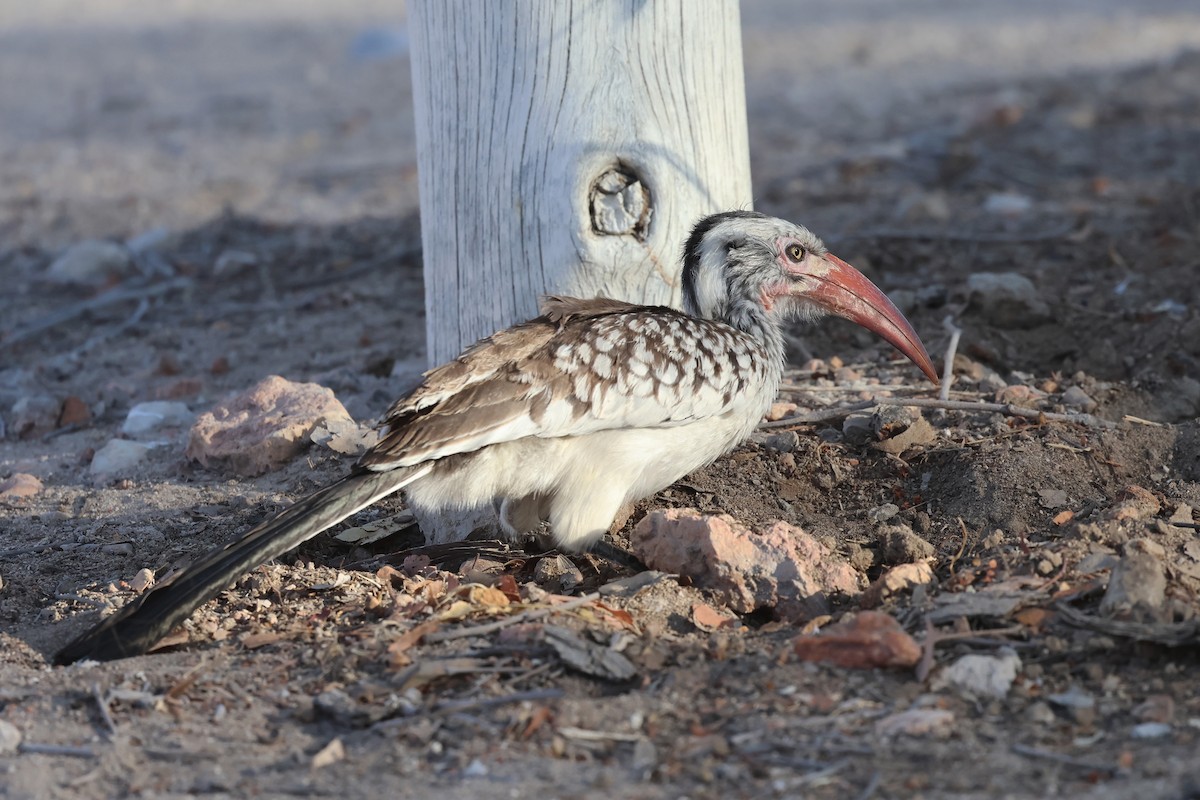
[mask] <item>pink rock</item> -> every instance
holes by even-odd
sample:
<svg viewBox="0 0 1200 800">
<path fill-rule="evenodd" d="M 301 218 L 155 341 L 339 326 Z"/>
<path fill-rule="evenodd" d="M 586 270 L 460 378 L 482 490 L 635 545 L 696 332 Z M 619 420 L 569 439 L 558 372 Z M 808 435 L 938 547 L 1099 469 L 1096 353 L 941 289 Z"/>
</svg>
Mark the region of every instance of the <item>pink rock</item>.
<svg viewBox="0 0 1200 800">
<path fill-rule="evenodd" d="M 798 410 L 797 404 L 790 402 L 775 402 L 771 407 L 766 416 L 769 421 L 776 421 L 790 416 Z"/>
<path fill-rule="evenodd" d="M 689 577 L 696 585 L 715 591 L 723 603 L 741 614 L 772 607 L 780 618 L 801 622 L 826 612 L 828 593 L 857 594 L 860 589 L 860 575 L 847 563 L 800 528 L 778 521 L 765 530 L 753 532 L 728 515 L 704 515 L 692 509 L 673 509 L 649 513 L 635 528 L 632 539 L 633 549 L 648 567 Z"/>
<path fill-rule="evenodd" d="M 24 473 L 15 473 L 0 483 L 0 501 L 33 496 L 42 490 L 43 484 L 37 477 Z"/>
<path fill-rule="evenodd" d="M 186 455 L 207 467 L 219 468 L 248 476 L 261 474 L 277 468 L 308 447 L 311 430 L 323 419 L 349 419 L 349 415 L 330 389 L 311 383 L 294 383 L 277 376 L 270 376 L 245 392 L 225 401 L 199 417 L 190 432 Z"/>
</svg>

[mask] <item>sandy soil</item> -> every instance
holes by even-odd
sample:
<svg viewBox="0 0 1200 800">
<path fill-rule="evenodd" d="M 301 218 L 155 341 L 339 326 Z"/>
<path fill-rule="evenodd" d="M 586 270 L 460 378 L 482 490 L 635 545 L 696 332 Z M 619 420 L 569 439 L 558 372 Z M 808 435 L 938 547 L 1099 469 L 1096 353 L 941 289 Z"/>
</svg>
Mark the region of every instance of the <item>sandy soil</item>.
<svg viewBox="0 0 1200 800">
<path fill-rule="evenodd" d="M 404 634 L 447 611 L 454 597 L 434 570 L 398 579 L 411 531 L 362 549 L 323 537 L 247 578 L 188 622 L 185 645 L 115 664 L 52 668 L 47 658 L 107 606 L 124 602 L 139 568 L 160 569 L 223 540 L 344 471 L 347 459 L 321 447 L 261 479 L 207 472 L 183 458 L 180 434 L 168 431 L 132 475 L 96 482 L 87 467 L 136 402 L 171 397 L 198 411 L 272 373 L 326 384 L 361 421 L 380 413 L 424 362 L 414 154 L 403 15 L 389 3 L 0 3 L 0 419 L 0 479 L 21 471 L 45 482 L 39 495 L 0 503 L 0 715 L 31 744 L 78 748 L 78 752 L 0 754 L 0 797 L 431 795 L 474 797 L 1187 797 L 1199 792 L 1200 683 L 1195 674 L 1200 553 L 1192 512 L 1200 499 L 1200 14 L 1184 2 L 1007 4 L 1004 14 L 967 3 L 746 3 L 747 78 L 758 208 L 807 223 L 896 297 L 934 352 L 945 351 L 947 315 L 963 328 L 957 387 L 963 399 L 1006 400 L 1064 412 L 1064 391 L 1082 389 L 1111 428 L 989 414 L 925 411 L 935 436 L 895 457 L 844 431 L 843 415 L 799 427 L 799 444 L 788 454 L 756 442 L 640 506 L 622 536 L 650 509 L 688 505 L 758 523 L 780 518 L 805 527 L 872 581 L 907 555 L 888 549 L 878 518 L 886 503 L 932 547 L 936 584 L 883 607 L 927 643 L 926 619 L 938 619 L 933 671 L 857 671 L 800 663 L 790 654 L 797 629 L 760 612 L 716 633 L 696 624 L 694 607 L 714 597 L 673 580 L 553 618 L 593 643 L 618 646 L 637 674 L 616 682 L 570 668 L 537 627 L 411 646 Z M 804 410 L 851 404 L 870 386 L 917 376 L 848 324 L 798 332 L 794 400 Z M 37 331 L 32 326 L 100 291 L 62 288 L 45 271 L 64 246 L 91 236 L 121 240 L 149 235 L 153 243 L 121 285 L 175 287 L 136 301 L 99 306 Z M 1122 620 L 1098 611 L 1112 569 L 1133 551 L 1151 554 L 1166 580 L 1160 607 Z M 1049 306 L 1029 328 L 986 310 L 967 288 L 976 272 L 1021 273 Z M 940 686 L 937 676 L 964 655 L 997 656 L 1010 647 L 1022 661 L 1015 683 L 1000 699 Z M 81 399 L 93 416 L 78 426 L 17 431 L 13 404 L 37 396 Z M 903 711 L 947 712 L 933 733 L 890 727 Z M 580 559 L 584 591 L 626 574 L 605 561 Z M 515 552 L 503 560 L 517 582 L 531 581 L 537 558 Z M 495 615 L 473 599 L 465 620 L 440 619 L 442 632 Z M 358 524 L 400 511 L 399 500 L 359 516 Z M 838 600 L 835 619 L 858 607 Z"/>
</svg>

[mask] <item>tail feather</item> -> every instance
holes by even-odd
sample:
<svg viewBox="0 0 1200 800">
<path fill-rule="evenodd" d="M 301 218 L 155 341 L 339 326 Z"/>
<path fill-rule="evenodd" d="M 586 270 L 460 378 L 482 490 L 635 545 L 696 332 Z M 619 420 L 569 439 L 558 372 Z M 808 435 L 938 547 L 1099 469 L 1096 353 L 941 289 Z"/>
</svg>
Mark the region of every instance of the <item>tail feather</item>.
<svg viewBox="0 0 1200 800">
<path fill-rule="evenodd" d="M 357 472 L 297 502 L 272 519 L 255 527 L 240 537 L 188 564 L 146 593 L 71 642 L 56 654 L 55 663 L 66 664 L 85 658 L 102 661 L 143 654 L 196 609 L 230 585 L 242 574 L 308 540 L 360 510 L 395 492 L 429 470 L 428 464 L 384 472 Z"/>
</svg>

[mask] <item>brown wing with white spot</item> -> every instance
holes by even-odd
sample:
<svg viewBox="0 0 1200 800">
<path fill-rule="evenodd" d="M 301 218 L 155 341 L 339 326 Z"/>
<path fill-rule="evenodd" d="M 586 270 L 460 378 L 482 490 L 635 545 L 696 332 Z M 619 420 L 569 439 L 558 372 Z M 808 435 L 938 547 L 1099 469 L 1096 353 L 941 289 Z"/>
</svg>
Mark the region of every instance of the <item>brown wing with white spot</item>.
<svg viewBox="0 0 1200 800">
<path fill-rule="evenodd" d="M 543 316 L 480 341 L 454 361 L 428 372 L 422 385 L 388 410 L 382 440 L 360 460 L 360 466 L 372 470 L 390 469 L 480 449 L 487 445 L 529 437 L 575 436 L 608 429 L 673 426 L 734 411 L 753 401 L 744 390 L 762 380 L 770 359 L 755 340 L 724 324 L 694 318 L 668 308 L 636 306 L 605 299 L 548 298 L 543 305 Z"/>
</svg>

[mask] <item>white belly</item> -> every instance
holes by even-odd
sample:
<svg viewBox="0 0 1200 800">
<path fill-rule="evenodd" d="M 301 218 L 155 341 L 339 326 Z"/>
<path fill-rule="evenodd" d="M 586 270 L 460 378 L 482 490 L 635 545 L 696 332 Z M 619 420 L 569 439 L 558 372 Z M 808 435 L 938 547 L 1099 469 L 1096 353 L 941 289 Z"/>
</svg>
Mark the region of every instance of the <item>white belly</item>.
<svg viewBox="0 0 1200 800">
<path fill-rule="evenodd" d="M 555 543 L 567 550 L 585 549 L 604 534 L 619 509 L 625 504 L 653 494 L 719 457 L 747 436 L 753 427 L 742 414 L 704 419 L 693 424 L 664 428 L 617 429 L 575 437 L 544 439 L 533 437 L 491 446 L 453 462 L 410 484 L 407 490 L 410 503 L 428 509 L 477 507 L 500 499 L 521 500 L 527 498 L 546 509 Z"/>
</svg>

